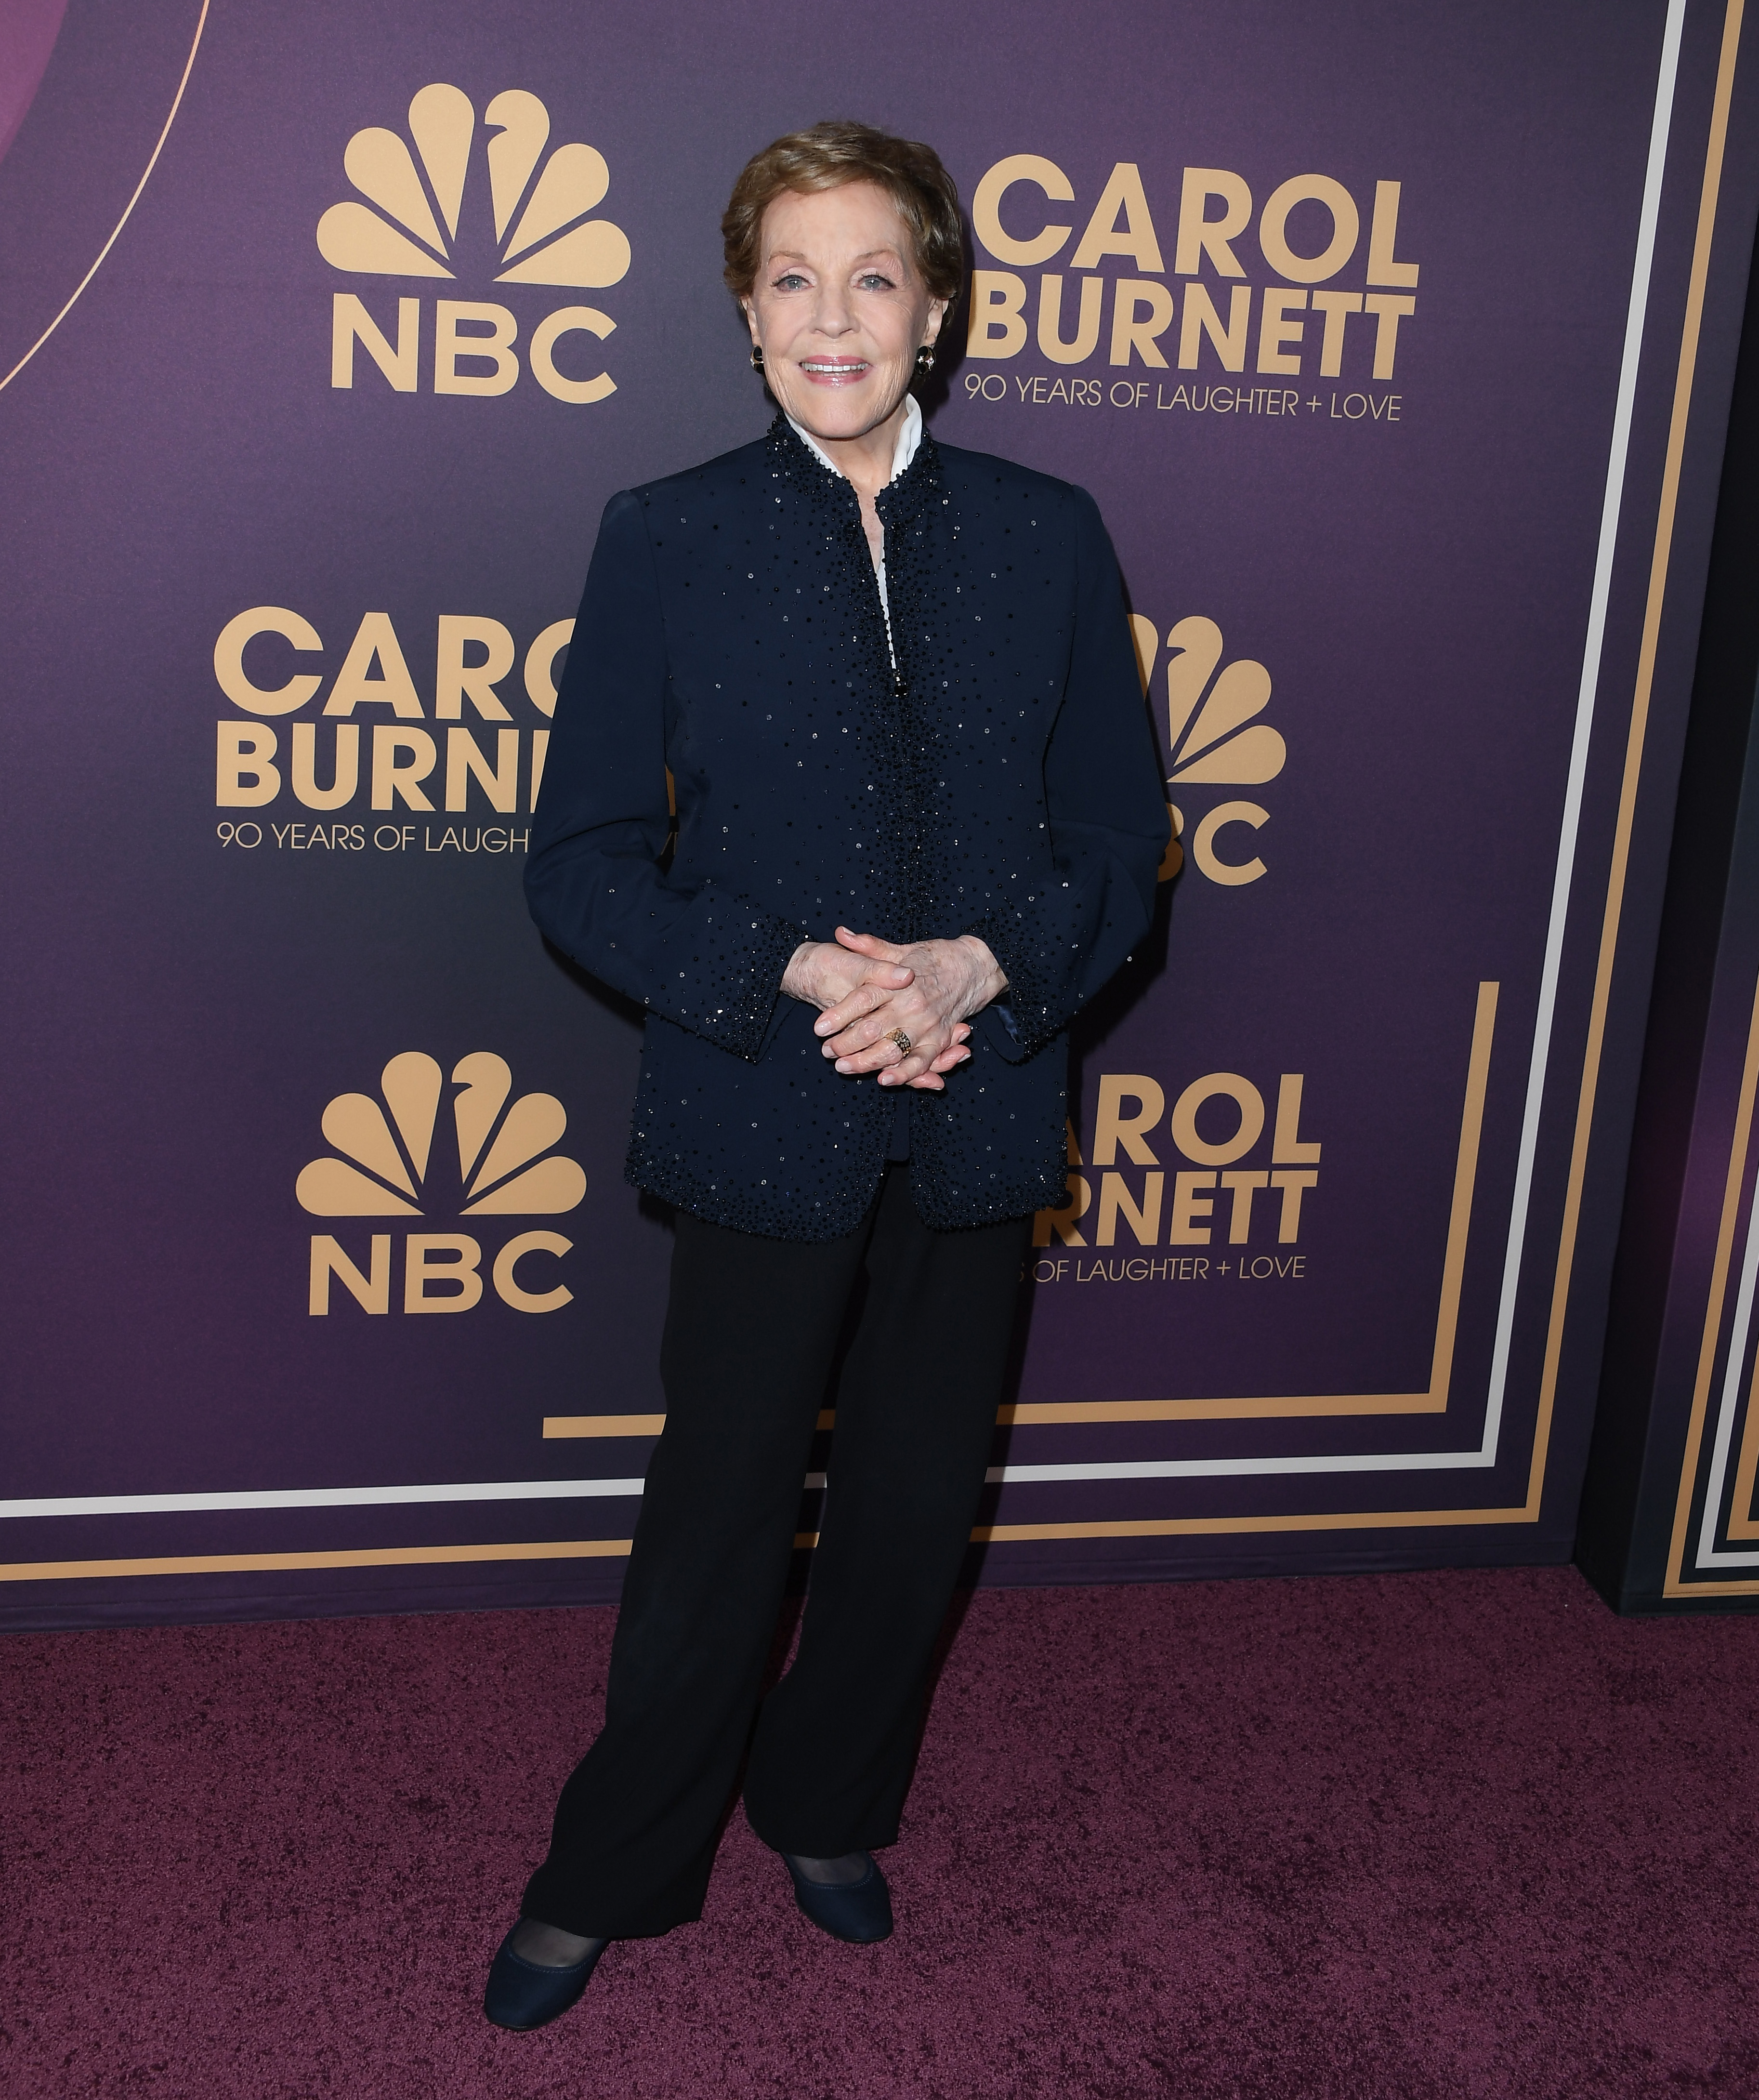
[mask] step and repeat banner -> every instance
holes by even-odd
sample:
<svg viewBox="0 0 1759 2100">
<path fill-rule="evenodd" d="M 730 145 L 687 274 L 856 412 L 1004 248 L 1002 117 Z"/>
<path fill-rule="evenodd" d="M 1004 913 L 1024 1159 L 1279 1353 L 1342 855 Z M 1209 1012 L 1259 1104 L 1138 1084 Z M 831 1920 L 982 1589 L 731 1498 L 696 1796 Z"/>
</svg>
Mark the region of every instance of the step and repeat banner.
<svg viewBox="0 0 1759 2100">
<path fill-rule="evenodd" d="M 1177 0 L 894 7 L 822 31 L 782 8 L 446 0 L 23 0 L 0 104 L 0 598 L 5 604 L 7 1219 L 1 1609 L 17 1625 L 614 1596 L 654 1436 L 669 1224 L 621 1178 L 639 1020 L 544 950 L 520 892 L 570 622 L 606 498 L 758 435 L 769 414 L 720 277 L 719 212 L 747 155 L 783 130 L 851 114 L 935 143 L 959 179 L 972 223 L 970 294 L 926 408 L 941 440 L 1016 458 L 1091 488 L 1117 540 L 1175 827 L 1155 936 L 1082 1026 L 1071 1096 L 1068 1202 L 1038 1220 L 1017 1373 L 978 1538 L 982 1580 L 1036 1582 L 1564 1557 L 1586 1448 L 1650 960 L 1755 202 L 1755 102 L 1738 0 L 1475 0 L 1443 11 Z"/>
</svg>

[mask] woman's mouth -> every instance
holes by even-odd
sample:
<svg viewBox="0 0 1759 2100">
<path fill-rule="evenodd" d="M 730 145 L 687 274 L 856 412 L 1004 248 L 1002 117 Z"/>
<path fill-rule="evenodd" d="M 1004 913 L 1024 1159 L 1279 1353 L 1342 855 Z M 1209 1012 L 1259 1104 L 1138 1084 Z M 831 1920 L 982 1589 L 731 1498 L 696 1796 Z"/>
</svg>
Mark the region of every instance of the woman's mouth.
<svg viewBox="0 0 1759 2100">
<path fill-rule="evenodd" d="M 813 384 L 832 386 L 850 385 L 864 377 L 871 368 L 869 361 L 862 359 L 819 358 L 800 361 L 799 369 Z"/>
</svg>

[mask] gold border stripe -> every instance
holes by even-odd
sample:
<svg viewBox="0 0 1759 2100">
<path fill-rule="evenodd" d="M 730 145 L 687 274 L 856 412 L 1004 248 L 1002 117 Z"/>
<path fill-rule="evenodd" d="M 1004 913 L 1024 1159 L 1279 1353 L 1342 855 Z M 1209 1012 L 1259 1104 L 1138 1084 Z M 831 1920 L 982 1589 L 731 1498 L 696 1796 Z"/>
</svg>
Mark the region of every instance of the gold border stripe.
<svg viewBox="0 0 1759 2100">
<path fill-rule="evenodd" d="M 79 285 L 47 328 L 4 378 L 0 378 L 0 391 L 11 382 L 41 349 L 82 294 L 123 230 L 152 172 L 177 115 L 198 51 L 212 0 L 203 0 L 190 51 L 172 104 L 157 143 L 122 215 Z"/>
<path fill-rule="evenodd" d="M 977 1527 L 972 1533 L 973 1543 L 1003 1543 L 1054 1539 L 1105 1538 L 1489 1524 L 1537 1521 L 1537 1509 L 1488 1508 L 1475 1510 L 1296 1514 L 1034 1524 L 1003 1524 Z"/>
<path fill-rule="evenodd" d="M 666 1417 L 662 1412 L 646 1414 L 556 1416 L 543 1417 L 542 1436 L 546 1439 L 633 1437 L 661 1435 Z M 821 1410 L 816 1426 L 820 1432 L 835 1428 L 835 1410 Z"/>
<path fill-rule="evenodd" d="M 1651 560 L 1648 589 L 1571 1157 L 1530 1469 L 1528 1502 L 1535 1511 L 1542 1489 L 1570 1292 L 1580 1210 L 1643 757 L 1694 384 L 1744 0 L 1728 0 L 1716 83 Z"/>
<path fill-rule="evenodd" d="M 1682 1586 L 1683 1560 L 1691 1502 L 1700 1460 L 1704 1427 L 1719 1339 L 1759 1080 L 1759 982 L 1756 984 L 1703 1329 L 1679 1483 L 1664 1595 L 1699 1595 L 1707 1586 Z M 1735 1585 L 1735 1595 L 1759 1589 L 1759 1581 Z"/>
<path fill-rule="evenodd" d="M 1479 985 L 1444 1262 L 1443 1285 L 1432 1359 L 1430 1396 L 1431 1403 L 1444 1411 L 1448 1400 L 1466 1262 L 1499 992 L 1498 982 L 1488 980 Z"/>
<path fill-rule="evenodd" d="M 56 1561 L 0 1564 L 0 1581 L 45 1580 L 261 1572 L 623 1556 L 631 1550 L 629 1539 L 422 1546 L 318 1551 Z"/>
<path fill-rule="evenodd" d="M 1498 982 L 1484 980 L 1478 987 L 1429 1385 L 1424 1392 L 1206 1400 L 1162 1400 L 1100 1402 L 1016 1403 L 1001 1408 L 998 1418 L 1003 1424 L 1032 1425 L 1198 1419 L 1356 1416 L 1447 1412 L 1499 992 Z"/>
<path fill-rule="evenodd" d="M 1438 1400 L 1426 1392 L 1348 1396 L 1275 1396 L 1231 1400 L 1154 1400 L 1003 1404 L 997 1414 L 1003 1425 L 1091 1424 L 1189 1420 L 1356 1417 L 1445 1412 L 1446 1395 Z"/>
<path fill-rule="evenodd" d="M 545 1439 L 634 1437 L 659 1435 L 663 1428 L 666 1416 L 662 1413 L 594 1415 L 553 1415 L 543 1417 L 542 1436 Z"/>
</svg>

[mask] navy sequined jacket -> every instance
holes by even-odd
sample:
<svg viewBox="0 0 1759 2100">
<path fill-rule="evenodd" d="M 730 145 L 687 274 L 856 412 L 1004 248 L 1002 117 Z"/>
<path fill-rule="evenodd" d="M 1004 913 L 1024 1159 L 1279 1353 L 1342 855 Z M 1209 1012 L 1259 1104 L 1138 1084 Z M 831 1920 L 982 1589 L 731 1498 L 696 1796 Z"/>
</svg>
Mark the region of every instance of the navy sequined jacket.
<svg viewBox="0 0 1759 2100">
<path fill-rule="evenodd" d="M 999 459 L 924 441 L 910 465 L 880 494 L 896 673 L 856 495 L 778 419 L 767 437 L 688 472 L 614 496 L 605 511 L 559 692 L 525 883 L 532 916 L 553 943 L 648 1012 L 627 1172 L 633 1183 L 718 1224 L 787 1240 L 828 1240 L 858 1224 L 881 1179 L 898 1094 L 835 1071 L 812 1030 L 817 1010 L 779 993 L 786 964 L 802 939 L 829 940 L 840 923 L 896 942 L 981 934 L 1009 978 L 1005 1007 L 976 1017 L 969 1061 L 947 1076 L 945 1092 L 908 1091 L 912 1196 L 932 1228 L 971 1227 L 1065 1202 L 1065 1026 L 1147 930 L 1168 821 L 1113 554 L 1094 502 L 1082 490 Z M 677 839 L 669 853 L 668 770 L 675 783 Z"/>
</svg>

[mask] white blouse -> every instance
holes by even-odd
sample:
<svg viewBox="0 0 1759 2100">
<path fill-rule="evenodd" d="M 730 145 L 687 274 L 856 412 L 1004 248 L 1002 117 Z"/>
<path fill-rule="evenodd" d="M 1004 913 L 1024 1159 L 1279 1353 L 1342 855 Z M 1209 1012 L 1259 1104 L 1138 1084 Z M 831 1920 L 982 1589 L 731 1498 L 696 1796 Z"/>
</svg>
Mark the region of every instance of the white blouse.
<svg viewBox="0 0 1759 2100">
<path fill-rule="evenodd" d="M 919 449 L 923 433 L 923 419 L 919 403 L 912 394 L 906 396 L 904 417 L 896 443 L 889 482 L 897 480 L 910 465 Z M 892 644 L 885 564 L 883 554 L 875 554 L 873 558 L 877 584 L 886 624 L 888 644 L 895 671 L 897 664 Z M 795 432 L 825 466 L 840 478 L 845 478 L 809 433 L 791 416 L 787 419 Z"/>
</svg>

